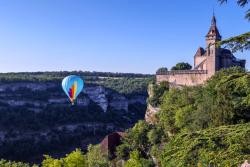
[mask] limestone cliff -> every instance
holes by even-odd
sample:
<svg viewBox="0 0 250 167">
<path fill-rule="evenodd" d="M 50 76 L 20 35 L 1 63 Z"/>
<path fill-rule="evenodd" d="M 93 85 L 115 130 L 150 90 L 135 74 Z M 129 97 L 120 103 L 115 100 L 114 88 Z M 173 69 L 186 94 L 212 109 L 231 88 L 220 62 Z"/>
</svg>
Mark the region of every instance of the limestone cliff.
<svg viewBox="0 0 250 167">
<path fill-rule="evenodd" d="M 22 106 L 29 105 L 31 110 L 38 111 L 43 108 L 49 105 L 69 105 L 69 100 L 61 89 L 60 83 L 46 82 L 42 83 L 16 82 L 14 83 L 5 83 L 0 84 L 0 102 L 2 105 L 15 107 L 16 106 Z M 142 96 L 127 97 L 124 95 L 102 86 L 96 85 L 89 85 L 85 87 L 82 93 L 77 100 L 77 106 L 88 106 L 92 102 L 99 106 L 103 112 L 107 112 L 108 109 L 129 111 L 129 105 L 137 103 L 141 104 L 146 105 L 146 97 Z"/>
<path fill-rule="evenodd" d="M 14 81 L 0 82 L 0 151 L 0 157 L 6 159 L 19 160 L 33 162 L 39 162 L 44 154 L 49 154 L 53 156 L 65 155 L 76 148 L 86 149 L 87 145 L 99 143 L 104 136 L 115 131 L 124 131 L 132 126 L 138 119 L 142 119 L 144 115 L 146 107 L 146 101 L 147 95 L 140 93 L 134 93 L 126 94 L 120 93 L 110 88 L 96 84 L 92 84 L 86 83 L 84 90 L 78 97 L 73 107 L 61 87 L 61 82 L 57 80 L 53 81 L 32 82 L 34 81 Z M 19 152 L 13 152 L 14 147 Z"/>
</svg>

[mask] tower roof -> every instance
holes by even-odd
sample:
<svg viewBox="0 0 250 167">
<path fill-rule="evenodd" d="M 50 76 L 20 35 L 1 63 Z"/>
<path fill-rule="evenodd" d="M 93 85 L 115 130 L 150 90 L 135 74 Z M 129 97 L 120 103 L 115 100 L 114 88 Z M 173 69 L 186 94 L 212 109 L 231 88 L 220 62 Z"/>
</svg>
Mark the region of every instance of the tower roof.
<svg viewBox="0 0 250 167">
<path fill-rule="evenodd" d="M 198 56 L 203 56 L 205 54 L 205 50 L 201 47 L 200 47 L 197 49 L 197 53 L 196 51 L 195 57 Z"/>
<path fill-rule="evenodd" d="M 209 30 L 206 36 L 206 37 L 215 36 L 216 38 L 216 40 L 221 40 L 221 36 L 218 30 L 216 23 L 216 18 L 214 14 L 213 15 L 211 22 L 211 25 Z"/>
</svg>

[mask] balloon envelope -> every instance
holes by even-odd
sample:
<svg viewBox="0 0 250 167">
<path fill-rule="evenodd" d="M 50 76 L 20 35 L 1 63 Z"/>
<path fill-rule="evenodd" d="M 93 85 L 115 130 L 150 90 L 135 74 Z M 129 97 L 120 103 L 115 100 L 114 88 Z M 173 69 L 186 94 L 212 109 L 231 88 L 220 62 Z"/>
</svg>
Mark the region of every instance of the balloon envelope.
<svg viewBox="0 0 250 167">
<path fill-rule="evenodd" d="M 82 90 L 84 86 L 84 82 L 83 81 L 79 76 L 71 75 L 66 77 L 65 77 L 62 82 L 62 87 L 64 91 L 69 98 L 73 105 L 75 100 Z"/>
</svg>

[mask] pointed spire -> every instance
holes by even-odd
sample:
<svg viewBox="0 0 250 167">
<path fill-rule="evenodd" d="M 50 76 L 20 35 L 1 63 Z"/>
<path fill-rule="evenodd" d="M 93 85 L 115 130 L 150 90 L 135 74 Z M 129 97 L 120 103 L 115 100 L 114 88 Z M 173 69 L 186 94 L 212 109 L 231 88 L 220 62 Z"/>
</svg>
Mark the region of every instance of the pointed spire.
<svg viewBox="0 0 250 167">
<path fill-rule="evenodd" d="M 213 15 L 211 23 L 211 26 L 216 26 L 216 20 L 215 15 L 213 10 Z"/>
<path fill-rule="evenodd" d="M 209 31 L 206 36 L 207 37 L 211 36 L 215 36 L 216 38 L 216 40 L 221 40 L 221 36 L 217 28 L 216 22 L 216 18 L 213 10 L 213 17 L 212 15 L 211 25 Z"/>
</svg>

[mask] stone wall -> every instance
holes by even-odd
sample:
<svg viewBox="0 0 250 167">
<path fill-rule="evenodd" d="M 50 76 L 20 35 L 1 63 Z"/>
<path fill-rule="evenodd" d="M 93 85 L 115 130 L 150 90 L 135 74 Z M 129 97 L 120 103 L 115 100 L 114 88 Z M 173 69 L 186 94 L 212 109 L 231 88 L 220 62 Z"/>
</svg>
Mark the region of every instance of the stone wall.
<svg viewBox="0 0 250 167">
<path fill-rule="evenodd" d="M 194 58 L 194 67 L 195 67 L 201 63 L 206 60 L 206 56 L 197 56 L 195 57 Z"/>
<path fill-rule="evenodd" d="M 156 79 L 158 84 L 159 83 L 163 81 L 167 81 L 171 84 L 178 85 L 176 86 L 180 85 L 193 86 L 202 84 L 209 78 L 207 74 L 207 71 L 203 70 L 189 70 L 187 71 L 170 71 L 165 74 L 156 74 Z"/>
</svg>

